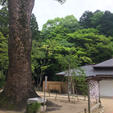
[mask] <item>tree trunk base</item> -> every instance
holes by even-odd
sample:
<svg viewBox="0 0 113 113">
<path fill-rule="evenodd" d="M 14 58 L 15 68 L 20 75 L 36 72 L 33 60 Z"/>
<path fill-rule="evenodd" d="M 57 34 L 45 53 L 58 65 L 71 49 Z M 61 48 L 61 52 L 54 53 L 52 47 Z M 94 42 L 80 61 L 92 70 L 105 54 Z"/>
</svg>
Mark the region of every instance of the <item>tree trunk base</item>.
<svg viewBox="0 0 113 113">
<path fill-rule="evenodd" d="M 0 92 L 0 109 L 5 110 L 10 110 L 23 111 L 26 107 L 27 103 L 27 99 L 29 98 L 38 97 L 40 96 L 35 92 L 34 94 L 30 94 L 32 95 L 28 97 L 24 99 L 20 102 L 16 102 L 15 100 L 17 99 L 13 97 L 12 99 L 12 97 L 8 97 L 4 92 L 4 90 L 1 94 Z"/>
</svg>

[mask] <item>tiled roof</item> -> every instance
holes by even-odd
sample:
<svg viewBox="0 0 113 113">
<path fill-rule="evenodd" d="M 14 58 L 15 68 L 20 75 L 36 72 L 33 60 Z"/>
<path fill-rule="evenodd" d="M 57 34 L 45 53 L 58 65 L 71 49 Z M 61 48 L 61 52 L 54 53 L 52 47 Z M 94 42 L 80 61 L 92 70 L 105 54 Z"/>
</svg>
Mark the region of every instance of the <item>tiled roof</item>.
<svg viewBox="0 0 113 113">
<path fill-rule="evenodd" d="M 101 63 L 94 65 L 94 67 L 113 67 L 113 58 L 108 60 L 107 60 Z"/>
<path fill-rule="evenodd" d="M 104 76 L 102 75 L 107 76 L 113 76 L 113 69 L 108 69 L 110 70 L 106 69 L 101 69 L 97 70 L 93 67 L 112 67 L 113 65 L 113 59 L 112 59 L 105 61 L 96 65 L 90 65 L 82 66 L 78 69 L 71 69 L 70 72 L 69 76 L 71 76 L 74 72 L 75 74 L 75 75 L 79 76 L 81 72 L 80 70 L 83 70 L 85 74 L 87 77 L 94 76 Z M 64 72 L 57 73 L 56 75 L 61 75 L 68 76 L 68 71 L 64 71 Z"/>
<path fill-rule="evenodd" d="M 78 77 L 80 74 L 80 73 L 84 72 L 86 76 L 95 76 L 93 66 L 91 65 L 88 65 L 84 66 L 79 67 L 81 68 L 75 69 L 71 69 L 69 73 L 69 77 L 70 76 L 73 74 L 77 75 Z M 64 72 L 57 73 L 56 75 L 61 75 L 68 76 L 68 71 L 64 71 Z"/>
</svg>

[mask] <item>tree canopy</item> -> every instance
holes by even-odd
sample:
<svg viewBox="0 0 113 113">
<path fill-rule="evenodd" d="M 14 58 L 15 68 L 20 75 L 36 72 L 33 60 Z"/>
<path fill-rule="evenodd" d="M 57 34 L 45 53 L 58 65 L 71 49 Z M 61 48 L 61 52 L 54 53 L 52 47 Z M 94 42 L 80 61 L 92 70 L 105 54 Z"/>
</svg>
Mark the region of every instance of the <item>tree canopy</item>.
<svg viewBox="0 0 113 113">
<path fill-rule="evenodd" d="M 54 75 L 58 72 L 63 71 L 66 63 L 64 62 L 63 58 L 66 58 L 71 55 L 72 58 L 74 58 L 77 65 L 78 66 L 89 64 L 94 64 L 112 58 L 113 54 L 113 35 L 112 28 L 113 30 L 112 23 L 113 25 L 112 18 L 112 13 L 108 11 L 103 12 L 103 11 L 98 10 L 94 12 L 89 11 L 85 11 L 81 17 L 79 21 L 72 15 L 71 15 L 61 18 L 58 17 L 52 20 L 48 20 L 43 26 L 42 30 L 40 31 L 39 32 L 38 24 L 36 18 L 34 14 L 32 14 L 31 19 L 31 25 L 30 23 L 33 38 L 32 47 L 32 52 L 31 56 L 32 60 L 32 74 L 36 84 L 37 86 L 42 83 L 41 82 L 45 75 L 47 75 L 49 80 L 59 80 L 59 78 Z M 8 29 L 8 17 L 7 8 L 3 7 L 0 11 L 0 27 L 1 31 L 0 38 L 0 50 L 2 50 L 2 53 L 0 57 L 0 71 L 4 71 L 4 74 L 7 73 L 8 63 L 7 49 Z"/>
</svg>

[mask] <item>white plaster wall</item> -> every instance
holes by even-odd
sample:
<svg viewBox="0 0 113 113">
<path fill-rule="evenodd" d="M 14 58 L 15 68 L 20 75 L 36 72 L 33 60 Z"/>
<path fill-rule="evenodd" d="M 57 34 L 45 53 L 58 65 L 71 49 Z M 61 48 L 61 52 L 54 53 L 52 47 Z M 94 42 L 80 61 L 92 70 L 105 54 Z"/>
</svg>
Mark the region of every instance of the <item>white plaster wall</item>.
<svg viewBox="0 0 113 113">
<path fill-rule="evenodd" d="M 90 97 L 97 100 L 99 99 L 99 86 L 97 81 L 91 80 L 89 82 L 90 93 Z"/>
<path fill-rule="evenodd" d="M 104 80 L 100 81 L 100 96 L 103 97 L 113 97 L 113 80 Z"/>
</svg>

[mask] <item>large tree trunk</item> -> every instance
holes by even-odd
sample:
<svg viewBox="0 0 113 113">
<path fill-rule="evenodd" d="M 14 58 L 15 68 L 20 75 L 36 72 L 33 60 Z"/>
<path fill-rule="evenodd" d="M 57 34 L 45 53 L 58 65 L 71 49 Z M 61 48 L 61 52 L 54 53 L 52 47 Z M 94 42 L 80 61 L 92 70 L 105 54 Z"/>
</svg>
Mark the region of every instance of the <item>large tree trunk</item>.
<svg viewBox="0 0 113 113">
<path fill-rule="evenodd" d="M 30 57 L 31 51 L 32 42 L 30 26 L 30 19 L 32 11 L 34 4 L 34 0 L 8 0 L 9 12 L 9 32 L 10 30 L 8 46 L 9 46 L 8 52 L 9 58 L 9 64 L 7 81 L 6 85 L 4 89 L 3 94 L 5 97 L 6 98 L 11 99 L 14 104 L 15 101 L 15 104 L 22 103 L 24 100 L 25 102 L 27 98 L 37 96 L 34 89 L 33 88 L 32 78 Z"/>
</svg>

